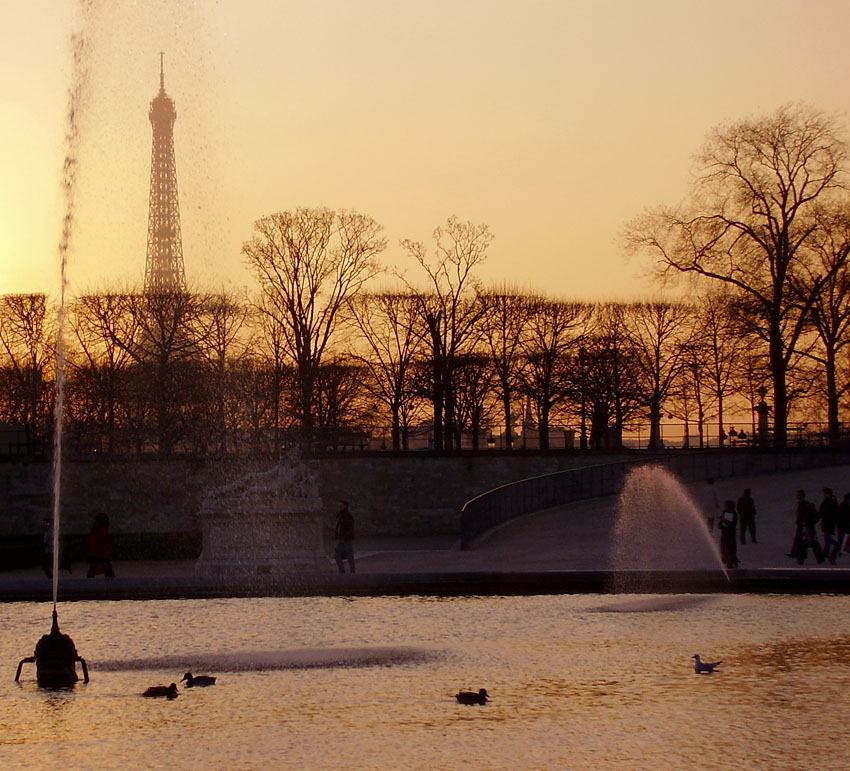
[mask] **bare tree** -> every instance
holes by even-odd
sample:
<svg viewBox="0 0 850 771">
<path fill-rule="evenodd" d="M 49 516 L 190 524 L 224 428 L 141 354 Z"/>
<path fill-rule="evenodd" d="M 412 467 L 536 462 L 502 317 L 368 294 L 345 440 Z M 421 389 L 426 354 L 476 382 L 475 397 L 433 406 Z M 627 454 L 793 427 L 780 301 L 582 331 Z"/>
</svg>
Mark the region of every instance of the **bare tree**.
<svg viewBox="0 0 850 771">
<path fill-rule="evenodd" d="M 534 403 L 537 415 L 541 450 L 549 449 L 549 424 L 551 410 L 568 399 L 570 392 L 569 382 L 570 354 L 579 350 L 585 326 L 590 316 L 590 306 L 581 303 L 553 301 L 538 297 L 530 309 L 527 335 L 523 339 L 522 346 L 525 363 L 523 370 L 523 391 Z"/>
<path fill-rule="evenodd" d="M 453 384 L 455 364 L 459 357 L 475 350 L 479 332 L 478 323 L 484 311 L 478 295 L 478 283 L 472 271 L 485 260 L 492 236 L 487 226 L 458 221 L 454 216 L 448 219 L 445 227 L 437 227 L 433 233 L 437 251 L 431 256 L 423 243 L 406 240 L 401 243 L 425 271 L 429 287 L 428 292 L 418 292 L 407 284 L 419 301 L 422 326 L 420 336 L 428 349 L 432 371 L 432 390 L 431 399 L 433 407 L 434 449 L 444 450 L 444 443 L 454 435 L 455 411 Z"/>
<path fill-rule="evenodd" d="M 288 394 L 287 384 L 291 379 L 285 343 L 285 330 L 275 322 L 272 314 L 262 310 L 263 305 L 269 301 L 261 293 L 253 309 L 253 323 L 257 329 L 253 350 L 254 366 L 250 369 L 253 376 L 265 397 L 261 402 L 268 401 L 270 424 L 272 432 L 271 450 L 277 456 L 281 449 L 281 432 L 290 428 L 289 422 L 284 419 L 284 415 L 293 414 L 293 410 L 285 408 L 284 401 Z M 255 418 L 265 410 L 258 403 L 252 409 Z"/>
<path fill-rule="evenodd" d="M 204 342 L 199 321 L 203 308 L 198 295 L 190 292 L 177 291 L 173 292 L 127 292 L 122 300 L 128 309 L 118 317 L 123 323 L 111 331 L 114 343 L 125 351 L 136 362 L 133 374 L 137 396 L 140 402 L 148 401 L 154 416 L 157 449 L 160 454 L 170 454 L 179 440 L 185 436 L 188 422 L 186 412 L 187 400 L 197 389 L 197 378 L 193 377 L 192 366 L 198 360 L 199 348 Z M 145 410 L 144 403 L 135 408 L 141 415 Z"/>
<path fill-rule="evenodd" d="M 248 306 L 231 293 L 223 291 L 201 297 L 201 312 L 198 318 L 198 338 L 204 343 L 199 346 L 199 356 L 204 365 L 203 375 L 210 398 L 201 400 L 202 405 L 211 406 L 211 410 L 205 408 L 205 415 L 198 418 L 213 426 L 212 432 L 219 454 L 226 454 L 228 447 L 228 435 L 233 433 L 233 421 L 238 411 L 233 401 L 235 393 L 231 386 L 231 374 L 247 354 L 249 341 L 245 334 L 247 330 Z"/>
<path fill-rule="evenodd" d="M 786 443 L 788 406 L 787 373 L 795 348 L 808 320 L 809 311 L 830 278 L 813 259 L 809 247 L 817 226 L 811 215 L 815 204 L 843 184 L 847 149 L 837 134 L 836 121 L 810 108 L 785 106 L 770 116 L 748 120 L 714 130 L 699 157 L 701 168 L 692 199 L 682 210 L 660 209 L 633 223 L 626 234 L 630 244 L 657 256 L 664 271 L 689 274 L 721 282 L 745 297 L 768 347 L 775 405 L 774 440 L 779 445 Z"/>
<path fill-rule="evenodd" d="M 366 354 L 351 352 L 369 374 L 364 384 L 374 398 L 387 407 L 391 418 L 391 438 L 393 450 L 407 448 L 409 423 L 417 398 L 413 383 L 413 364 L 417 351 L 416 323 L 419 300 L 409 292 L 380 292 L 376 293 L 362 293 L 349 302 L 352 317 L 368 349 Z"/>
<path fill-rule="evenodd" d="M 127 295 L 109 292 L 80 295 L 71 305 L 68 324 L 72 334 L 72 346 L 77 355 L 69 357 L 71 397 L 68 411 L 76 426 L 91 426 L 99 436 L 94 439 L 94 447 L 101 451 L 101 435 L 106 441 L 106 452 L 113 453 L 117 448 L 117 431 L 127 394 L 121 391 L 132 359 L 127 348 L 118 344 L 118 339 L 135 339 L 133 315 L 128 315 L 129 307 Z M 84 399 L 86 405 L 83 409 L 80 404 Z"/>
<path fill-rule="evenodd" d="M 660 449 L 663 445 L 660 426 L 665 402 L 673 393 L 685 362 L 684 354 L 691 335 L 690 310 L 687 306 L 663 302 L 631 303 L 626 309 L 627 315 L 628 335 L 633 348 L 633 364 L 650 422 L 649 448 Z"/>
<path fill-rule="evenodd" d="M 481 353 L 473 353 L 462 356 L 456 361 L 454 384 L 456 399 L 455 446 L 461 447 L 463 434 L 466 430 L 470 433 L 472 449 L 476 451 L 480 449 L 480 437 L 488 422 L 493 405 L 492 396 L 494 375 L 492 360 L 488 355 Z"/>
<path fill-rule="evenodd" d="M 591 307 L 591 317 L 577 349 L 572 351 L 570 368 L 568 373 L 571 409 L 579 419 L 580 449 L 614 449 L 622 447 L 624 430 L 639 402 L 632 358 L 632 349 L 627 333 L 625 319 L 625 306 L 617 303 L 607 303 Z"/>
<path fill-rule="evenodd" d="M 380 270 L 376 259 L 387 243 L 380 236 L 381 228 L 373 219 L 355 212 L 300 208 L 292 212 L 281 212 L 255 221 L 253 238 L 243 245 L 242 253 L 259 280 L 263 301 L 258 308 L 283 330 L 281 340 L 296 377 L 298 404 L 304 450 L 308 452 L 312 449 L 315 386 L 318 372 L 338 325 L 346 301 Z"/>
<path fill-rule="evenodd" d="M 490 353 L 494 374 L 493 381 L 501 401 L 503 420 L 505 428 L 505 449 L 513 449 L 513 435 L 511 428 L 514 418 L 512 407 L 516 391 L 521 386 L 523 361 L 522 347 L 533 305 L 529 297 L 508 288 L 483 292 L 484 314 L 482 321 L 483 335 Z"/>
<path fill-rule="evenodd" d="M 316 416 L 316 427 L 321 437 L 321 446 L 333 449 L 347 445 L 358 445 L 362 450 L 370 435 L 370 426 L 366 426 L 368 416 L 374 414 L 373 406 L 364 396 L 363 380 L 364 374 L 363 367 L 356 360 L 339 356 L 325 362 L 320 368 L 316 382 L 316 393 L 314 401 Z"/>
<path fill-rule="evenodd" d="M 811 246 L 821 264 L 821 273 L 829 278 L 823 284 L 822 291 L 816 296 L 812 312 L 812 323 L 820 342 L 820 351 L 810 354 L 823 365 L 826 395 L 829 439 L 832 444 L 838 443 L 840 427 L 839 403 L 841 398 L 850 388 L 850 381 L 839 382 L 838 359 L 850 344 L 850 265 L 847 260 L 850 253 L 850 201 L 845 199 L 815 208 L 814 218 L 817 228 L 812 237 Z"/>
<path fill-rule="evenodd" d="M 715 408 L 719 429 L 718 443 L 721 448 L 725 442 L 724 422 L 726 401 L 735 392 L 735 383 L 741 369 L 743 358 L 752 345 L 752 339 L 742 333 L 736 315 L 736 305 L 727 293 L 712 293 L 699 298 L 695 304 L 694 333 L 689 348 L 688 370 L 693 374 L 698 373 L 699 379 L 697 395 L 701 400 L 703 391 L 710 396 L 708 403 Z M 700 426 L 700 442 L 702 447 L 703 435 L 702 420 Z M 704 417 L 705 406 L 701 405 Z"/>
<path fill-rule="evenodd" d="M 0 350 L 5 360 L 5 386 L 1 404 L 4 414 L 4 419 L 27 426 L 37 433 L 49 431 L 52 373 L 50 366 L 54 352 L 55 332 L 46 296 L 42 294 L 10 294 L 0 296 Z"/>
</svg>

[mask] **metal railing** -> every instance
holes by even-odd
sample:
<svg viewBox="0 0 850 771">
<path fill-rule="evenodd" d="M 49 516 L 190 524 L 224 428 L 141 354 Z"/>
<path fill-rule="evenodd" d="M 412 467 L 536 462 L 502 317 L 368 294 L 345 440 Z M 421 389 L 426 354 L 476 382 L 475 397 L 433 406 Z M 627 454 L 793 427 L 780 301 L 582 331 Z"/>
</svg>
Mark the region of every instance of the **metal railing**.
<svg viewBox="0 0 850 771">
<path fill-rule="evenodd" d="M 461 548 L 466 549 L 482 534 L 517 517 L 545 509 L 595 497 L 619 494 L 628 471 L 642 465 L 662 465 L 686 484 L 713 477 L 720 478 L 771 473 L 832 465 L 850 464 L 850 450 L 789 449 L 785 450 L 726 452 L 694 452 L 668 453 L 643 459 L 588 466 L 525 479 L 498 487 L 466 502 L 461 509 Z"/>
</svg>

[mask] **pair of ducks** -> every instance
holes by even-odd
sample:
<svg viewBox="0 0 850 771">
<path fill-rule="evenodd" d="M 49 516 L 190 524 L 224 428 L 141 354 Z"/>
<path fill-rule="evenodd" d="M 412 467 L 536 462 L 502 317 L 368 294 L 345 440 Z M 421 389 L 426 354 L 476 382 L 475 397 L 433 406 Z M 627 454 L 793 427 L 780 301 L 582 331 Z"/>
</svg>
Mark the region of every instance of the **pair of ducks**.
<svg viewBox="0 0 850 771">
<path fill-rule="evenodd" d="M 484 705 L 490 697 L 485 688 L 481 688 L 478 692 L 468 691 L 458 692 L 455 697 L 458 703 L 469 705 Z M 149 687 L 142 695 L 146 697 L 164 697 L 172 700 L 178 696 L 178 690 L 175 682 L 167 686 L 162 685 Z M 217 677 L 209 676 L 194 676 L 188 671 L 180 681 L 186 681 L 188 687 L 202 687 L 214 685 Z"/>
<path fill-rule="evenodd" d="M 142 696 L 151 698 L 164 697 L 170 700 L 178 697 L 178 690 L 175 682 L 167 686 L 160 685 L 150 687 L 143 692 Z M 191 672 L 187 672 L 181 680 L 181 682 L 186 681 L 187 688 L 198 687 L 204 687 L 214 685 L 217 677 L 204 675 L 198 676 L 193 676 Z"/>
<path fill-rule="evenodd" d="M 483 687 L 477 693 L 473 691 L 462 691 L 457 693 L 455 697 L 458 703 L 468 705 L 483 705 L 487 702 L 489 695 Z M 695 654 L 691 657 L 694 659 L 694 669 L 696 674 L 712 674 L 722 662 L 703 662 L 699 654 Z"/>
</svg>

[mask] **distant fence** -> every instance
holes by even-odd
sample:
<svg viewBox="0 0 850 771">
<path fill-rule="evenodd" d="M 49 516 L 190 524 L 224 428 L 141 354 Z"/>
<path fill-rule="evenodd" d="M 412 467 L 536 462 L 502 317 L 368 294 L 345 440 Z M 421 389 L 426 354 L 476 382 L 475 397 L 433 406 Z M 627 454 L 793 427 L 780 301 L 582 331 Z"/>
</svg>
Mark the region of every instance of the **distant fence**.
<svg viewBox="0 0 850 771">
<path fill-rule="evenodd" d="M 692 483 L 712 477 L 720 478 L 781 472 L 836 465 L 850 464 L 850 450 L 789 449 L 785 450 L 689 452 L 664 453 L 648 458 L 590 466 L 525 479 L 493 489 L 465 503 L 461 511 L 461 548 L 468 549 L 475 539 L 490 529 L 523 515 L 576 501 L 619 493 L 630 469 L 645 465 L 663 466 L 685 483 Z"/>
</svg>

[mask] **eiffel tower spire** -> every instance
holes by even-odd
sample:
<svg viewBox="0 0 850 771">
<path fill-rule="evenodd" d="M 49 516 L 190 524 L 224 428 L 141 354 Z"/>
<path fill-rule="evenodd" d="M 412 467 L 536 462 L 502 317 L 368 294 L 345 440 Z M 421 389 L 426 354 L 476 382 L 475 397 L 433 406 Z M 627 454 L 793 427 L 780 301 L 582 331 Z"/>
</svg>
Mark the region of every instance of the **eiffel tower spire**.
<svg viewBox="0 0 850 771">
<path fill-rule="evenodd" d="M 175 154 L 173 136 L 173 128 L 177 115 L 174 102 L 166 93 L 164 75 L 164 54 L 160 53 L 160 85 L 159 92 L 150 104 L 149 118 L 152 126 L 152 147 L 147 251 L 145 274 L 145 292 L 182 292 L 186 289 L 182 244 Z"/>
</svg>

